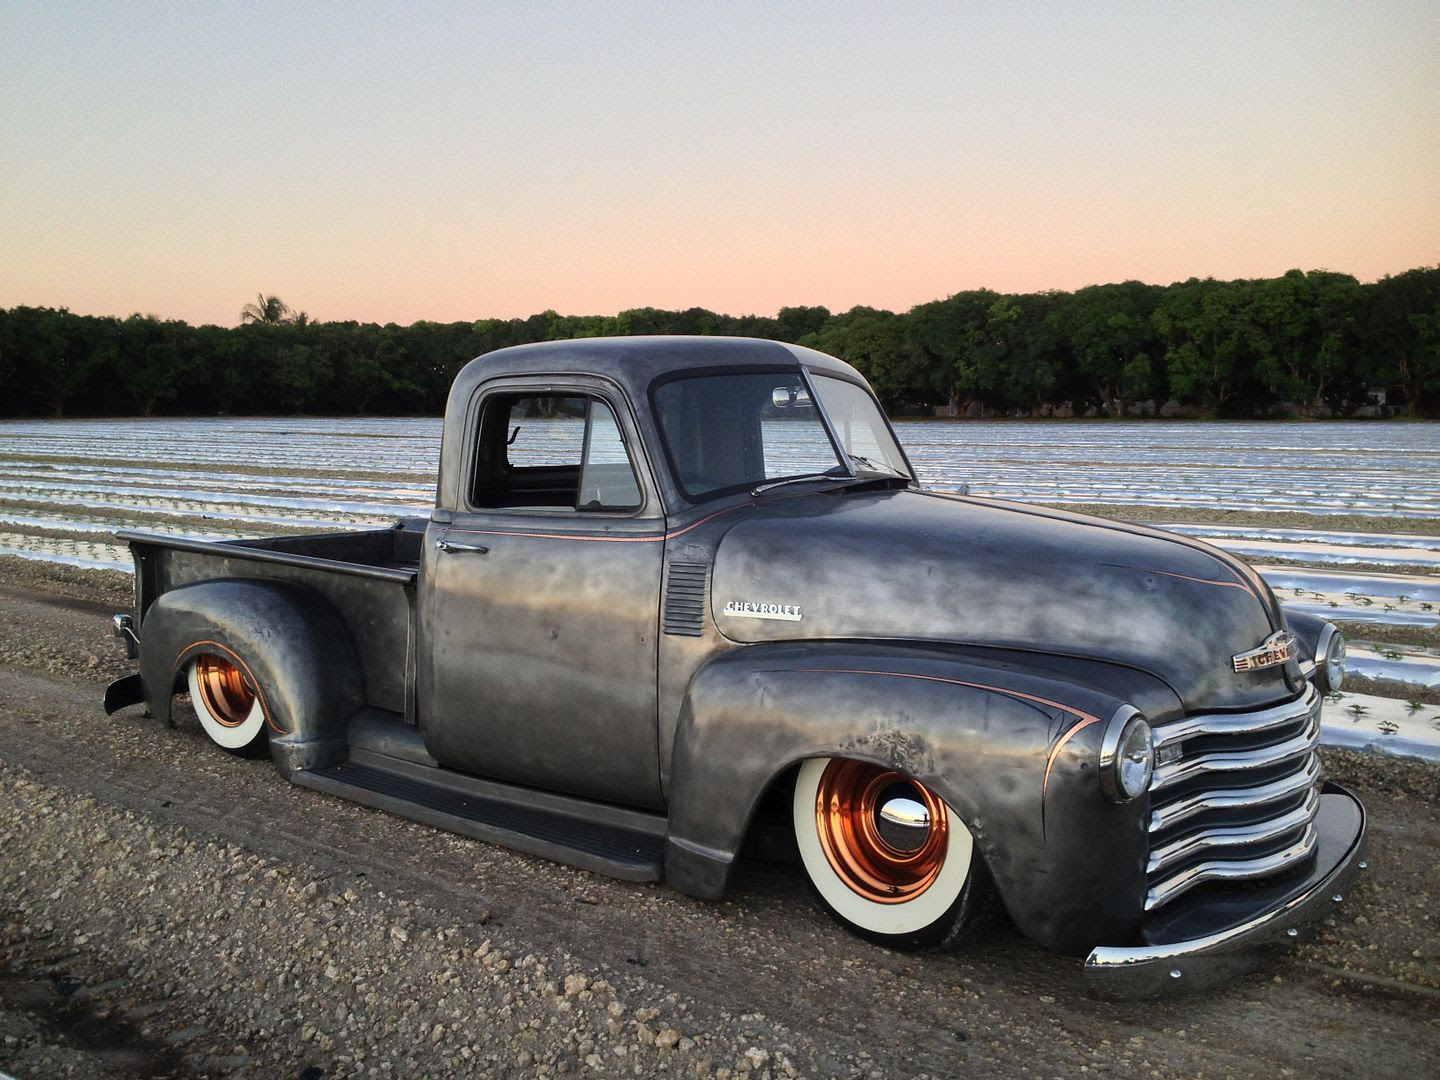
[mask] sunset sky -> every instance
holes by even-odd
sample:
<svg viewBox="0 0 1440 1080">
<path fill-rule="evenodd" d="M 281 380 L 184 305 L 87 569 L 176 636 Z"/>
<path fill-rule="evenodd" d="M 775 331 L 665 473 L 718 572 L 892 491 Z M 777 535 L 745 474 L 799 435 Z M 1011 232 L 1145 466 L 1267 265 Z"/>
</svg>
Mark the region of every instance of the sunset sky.
<svg viewBox="0 0 1440 1080">
<path fill-rule="evenodd" d="M 1273 276 L 1293 267 L 1345 271 L 1365 280 L 1440 261 L 1440 7 L 1435 0 L 1283 3 L 623 4 L 54 4 L 3 0 L 0 4 L 0 305 L 64 306 L 87 315 L 143 313 L 232 326 L 256 292 L 274 293 L 315 319 L 407 322 L 521 316 L 551 308 L 566 314 L 609 314 L 638 305 L 772 315 L 782 305 L 908 307 L 965 289 L 1048 290 L 1110 281 Z"/>
</svg>

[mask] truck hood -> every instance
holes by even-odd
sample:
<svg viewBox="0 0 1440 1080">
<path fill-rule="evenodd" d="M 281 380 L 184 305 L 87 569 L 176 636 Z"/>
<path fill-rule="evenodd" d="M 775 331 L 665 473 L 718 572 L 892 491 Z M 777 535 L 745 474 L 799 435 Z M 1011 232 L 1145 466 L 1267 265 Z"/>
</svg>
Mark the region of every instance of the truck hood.
<svg viewBox="0 0 1440 1080">
<path fill-rule="evenodd" d="M 1258 646 L 1284 624 L 1272 592 L 1248 566 L 1209 545 L 1156 530 L 1022 505 L 909 490 L 895 492 L 813 494 L 765 505 L 727 531 L 715 556 L 711 595 L 712 613 L 722 634 L 740 643 L 803 639 L 872 639 L 950 643 L 1107 661 L 1147 671 L 1168 683 L 1188 710 L 1251 707 L 1289 694 L 1284 667 L 1236 674 L 1230 658 Z"/>
</svg>

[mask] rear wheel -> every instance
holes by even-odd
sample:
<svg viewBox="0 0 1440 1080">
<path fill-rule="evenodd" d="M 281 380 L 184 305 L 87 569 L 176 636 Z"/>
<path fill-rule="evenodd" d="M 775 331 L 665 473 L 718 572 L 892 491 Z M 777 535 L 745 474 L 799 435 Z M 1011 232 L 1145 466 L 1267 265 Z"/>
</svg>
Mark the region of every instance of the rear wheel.
<svg viewBox="0 0 1440 1080">
<path fill-rule="evenodd" d="M 196 656 L 188 666 L 187 677 L 192 703 L 203 729 L 213 742 L 228 751 L 247 756 L 256 756 L 264 749 L 266 740 L 264 708 L 253 680 L 234 658 L 209 653 Z"/>
<path fill-rule="evenodd" d="M 820 898 L 835 917 L 860 936 L 897 948 L 920 948 L 955 942 L 972 923 L 980 907 L 982 866 L 974 856 L 972 835 L 947 804 L 926 786 L 897 771 L 854 760 L 821 757 L 804 762 L 797 778 L 793 806 L 795 835 L 804 866 Z"/>
</svg>

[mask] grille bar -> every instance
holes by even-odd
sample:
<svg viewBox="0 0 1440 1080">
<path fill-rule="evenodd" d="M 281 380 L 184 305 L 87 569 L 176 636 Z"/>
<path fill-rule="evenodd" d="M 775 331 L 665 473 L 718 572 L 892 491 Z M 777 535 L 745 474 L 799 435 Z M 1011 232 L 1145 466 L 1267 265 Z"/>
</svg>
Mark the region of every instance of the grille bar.
<svg viewBox="0 0 1440 1080">
<path fill-rule="evenodd" d="M 1250 772 L 1281 764 L 1289 760 L 1310 755 L 1319 743 L 1319 720 L 1310 722 L 1302 732 L 1280 743 L 1258 750 L 1210 753 L 1158 767 L 1151 785 L 1152 794 L 1173 786 L 1201 774 L 1216 773 Z"/>
<path fill-rule="evenodd" d="M 1301 805 L 1287 813 L 1268 821 L 1243 825 L 1218 827 L 1188 834 L 1152 850 L 1147 866 L 1147 872 L 1152 874 L 1199 854 L 1222 848 L 1262 844 L 1283 837 L 1287 833 L 1307 825 L 1315 819 L 1319 806 L 1319 792 L 1312 788 Z"/>
<path fill-rule="evenodd" d="M 1263 785 L 1230 789 L 1203 790 L 1158 807 L 1152 807 L 1149 830 L 1153 835 L 1207 811 L 1222 811 L 1256 809 L 1288 799 L 1318 784 L 1320 773 L 1319 760 L 1313 756 L 1303 771 Z"/>
<path fill-rule="evenodd" d="M 1299 840 L 1283 850 L 1260 858 L 1210 861 L 1197 864 L 1150 888 L 1147 894 L 1145 909 L 1151 911 L 1193 887 L 1213 880 L 1252 880 L 1280 872 L 1312 854 L 1318 843 L 1318 831 L 1313 823 L 1308 825 Z"/>
<path fill-rule="evenodd" d="M 1314 686 L 1307 684 L 1306 691 L 1299 701 L 1289 702 L 1256 712 L 1233 714 L 1196 714 L 1156 728 L 1154 732 L 1154 741 L 1158 748 L 1201 735 L 1236 735 L 1256 733 L 1293 723 L 1302 715 L 1307 714 L 1318 705 L 1319 695 Z"/>
<path fill-rule="evenodd" d="M 1149 912 L 1206 883 L 1249 881 L 1289 872 L 1313 855 L 1317 845 L 1319 762 L 1315 751 L 1319 742 L 1321 697 L 1309 686 L 1292 701 L 1245 714 L 1199 713 L 1156 728 L 1156 741 L 1169 760 L 1157 767 L 1151 783 L 1146 908 Z"/>
</svg>

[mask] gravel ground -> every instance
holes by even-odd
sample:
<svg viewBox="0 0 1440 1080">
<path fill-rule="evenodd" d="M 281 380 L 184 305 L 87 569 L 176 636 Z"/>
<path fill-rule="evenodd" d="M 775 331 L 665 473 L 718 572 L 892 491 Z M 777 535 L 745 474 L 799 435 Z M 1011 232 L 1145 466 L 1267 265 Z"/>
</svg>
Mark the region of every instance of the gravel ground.
<svg viewBox="0 0 1440 1080">
<path fill-rule="evenodd" d="M 619 988 L 560 949 L 529 951 L 513 940 L 447 924 L 408 899 L 373 889 L 344 889 L 307 867 L 298 867 L 100 805 L 93 798 L 77 798 L 21 769 L 0 767 L 0 843 L 21 860 L 5 859 L 5 924 L 0 939 L 9 968 L 42 969 L 59 994 L 102 1021 L 112 1018 L 111 994 L 141 986 L 148 1001 L 119 1006 L 140 1045 L 122 1050 L 140 1075 L 257 1072 L 273 1075 L 567 1075 L 585 1069 L 642 1074 L 747 1072 L 761 1067 L 777 1076 L 797 1076 L 789 1055 L 817 1056 L 809 1042 L 753 1017 L 699 1032 L 686 1004 L 639 979 Z M 55 1046 L 40 1022 L 6 1026 L 4 1058 L 18 1076 L 86 1075 L 105 1058 L 82 1046 Z"/>
<path fill-rule="evenodd" d="M 105 680 L 132 670 L 108 632 L 107 613 L 128 606 L 130 583 L 123 575 L 4 560 L 0 568 L 0 952 L 0 1070 L 18 1077 L 511 1075 L 908 1076 L 1434 1075 L 1440 1071 L 1440 869 L 1440 768 L 1327 750 L 1327 768 L 1364 798 L 1371 817 L 1371 865 L 1338 917 L 1274 968 L 1210 993 L 1166 1003 L 1104 1003 L 1084 997 L 1076 961 L 1046 955 L 1001 922 L 960 953 L 916 956 L 883 951 L 846 935 L 813 907 L 793 867 L 748 865 L 725 903 L 701 904 L 661 887 L 624 884 L 467 840 L 287 785 L 266 763 L 235 760 L 209 746 L 192 720 L 168 731 L 131 710 L 107 721 L 96 704 Z"/>
</svg>

